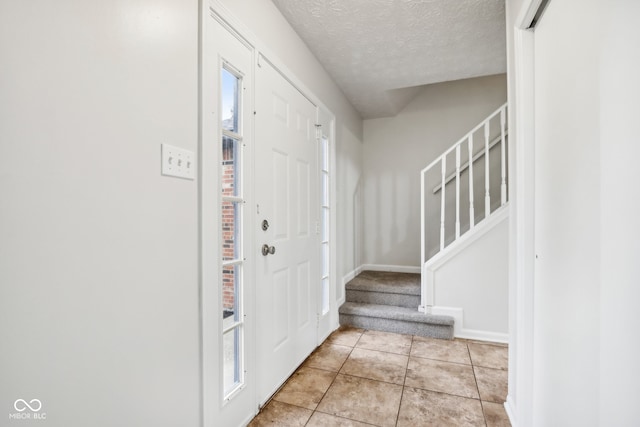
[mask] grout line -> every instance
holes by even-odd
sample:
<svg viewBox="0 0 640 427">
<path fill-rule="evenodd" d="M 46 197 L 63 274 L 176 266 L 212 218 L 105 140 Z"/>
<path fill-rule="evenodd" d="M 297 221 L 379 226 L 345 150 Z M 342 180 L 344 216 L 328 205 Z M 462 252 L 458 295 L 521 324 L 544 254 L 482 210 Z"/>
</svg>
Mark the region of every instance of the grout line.
<svg viewBox="0 0 640 427">
<path fill-rule="evenodd" d="M 446 360 L 433 358 L 434 357 L 415 356 L 411 356 L 411 357 L 420 359 L 429 360 L 445 363 L 448 363 L 462 366 L 473 367 L 472 363 L 466 364 L 467 363 L 454 362 Z"/>
<path fill-rule="evenodd" d="M 473 360 L 471 356 L 471 354 L 468 343 L 466 345 L 472 365 L 471 365 L 477 392 L 478 392 L 478 395 L 481 407 L 482 415 L 485 425 L 485 427 L 487 427 L 487 422 L 484 410 L 484 407 L 479 388 L 478 383 L 475 372 L 475 367 L 473 364 Z"/>
<path fill-rule="evenodd" d="M 410 356 L 410 352 L 406 354 L 398 353 L 391 352 L 382 350 L 374 349 L 363 347 L 354 347 L 354 349 L 356 348 L 360 350 L 362 350 L 378 352 L 391 355 L 401 356 L 408 357 Z"/>
<path fill-rule="evenodd" d="M 315 413 L 317 412 L 319 413 L 336 417 L 342 419 L 352 421 L 359 423 L 376 427 L 379 427 L 374 424 L 369 423 L 367 422 L 354 419 L 332 413 L 325 412 L 317 410 L 313 412 Z"/>
<path fill-rule="evenodd" d="M 335 371 L 329 371 L 324 369 L 318 368 L 319 369 L 330 372 L 335 373 L 335 375 L 333 379 L 323 394 L 308 420 L 305 424 L 306 427 L 315 412 L 318 412 L 317 409 L 322 401 L 325 397 L 335 382 L 337 378 L 340 373 L 340 371 L 348 359 L 355 348 L 355 343 L 354 346 L 344 346 L 347 347 L 351 347 L 351 350 L 341 365 L 337 372 Z M 321 345 L 324 345 L 329 340 L 325 340 Z M 361 337 L 364 332 L 359 336 Z M 358 338 L 358 342 L 359 340 L 361 338 Z M 356 343 L 357 345 L 357 340 Z M 327 343 L 330 344 L 332 343 Z"/>
<path fill-rule="evenodd" d="M 413 347 L 414 340 L 415 336 L 413 335 L 412 334 L 411 341 L 411 342 L 409 350 L 409 354 L 407 357 L 407 362 L 405 367 L 405 371 L 404 378 L 401 391 L 401 398 L 399 403 L 398 410 L 396 417 L 396 421 L 395 425 L 397 426 L 402 405 L 404 397 L 404 392 L 406 388 L 406 382 L 408 371 L 408 367 Z"/>
<path fill-rule="evenodd" d="M 401 384 L 395 383 L 387 381 L 365 377 L 360 376 L 346 373 L 339 373 L 340 375 L 360 379 L 364 379 L 370 381 L 378 382 L 383 384 L 387 384 L 401 387 L 405 387 Z"/>
</svg>

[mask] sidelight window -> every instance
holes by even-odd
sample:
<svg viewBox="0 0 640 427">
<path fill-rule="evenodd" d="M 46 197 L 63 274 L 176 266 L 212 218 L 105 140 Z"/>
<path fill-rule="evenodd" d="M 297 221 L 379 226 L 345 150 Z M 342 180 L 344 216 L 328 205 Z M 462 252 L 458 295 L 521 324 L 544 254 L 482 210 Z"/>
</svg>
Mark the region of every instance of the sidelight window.
<svg viewBox="0 0 640 427">
<path fill-rule="evenodd" d="M 244 384 L 244 337 L 243 288 L 244 259 L 242 243 L 244 204 L 242 173 L 243 151 L 242 121 L 241 110 L 242 76 L 226 64 L 221 69 L 221 124 L 222 132 L 220 148 L 221 152 L 221 167 L 220 171 L 221 193 L 220 207 L 221 243 L 222 322 L 223 389 L 225 398 L 228 398 Z"/>
<path fill-rule="evenodd" d="M 322 137 L 321 142 L 321 157 L 320 161 L 321 167 L 320 177 L 321 181 L 321 222 L 320 226 L 321 230 L 321 275 L 322 315 L 326 315 L 330 308 L 330 243 L 329 238 L 330 222 L 330 197 L 329 190 L 330 186 L 329 159 L 329 142 L 326 137 Z"/>
</svg>

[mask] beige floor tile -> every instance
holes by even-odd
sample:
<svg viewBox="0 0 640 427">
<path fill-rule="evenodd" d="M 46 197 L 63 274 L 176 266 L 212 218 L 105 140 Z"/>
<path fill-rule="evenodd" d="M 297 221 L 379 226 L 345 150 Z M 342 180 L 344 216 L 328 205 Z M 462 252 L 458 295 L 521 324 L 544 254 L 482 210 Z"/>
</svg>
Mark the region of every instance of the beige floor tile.
<svg viewBox="0 0 640 427">
<path fill-rule="evenodd" d="M 486 422 L 488 427 L 511 427 L 511 424 L 506 413 L 504 406 L 501 404 L 490 402 L 482 402 L 483 409 Z"/>
<path fill-rule="evenodd" d="M 469 343 L 468 346 L 470 351 L 472 363 L 474 366 L 478 366 L 490 368 L 508 370 L 508 347 L 487 344 Z"/>
<path fill-rule="evenodd" d="M 314 410 L 335 378 L 336 373 L 318 369 L 305 367 L 301 367 L 298 371 L 296 371 L 281 390 L 275 395 L 274 400 L 285 403 Z"/>
<path fill-rule="evenodd" d="M 271 401 L 263 411 L 250 422 L 249 427 L 277 426 L 280 427 L 301 427 L 305 425 L 313 413 L 311 410 L 275 401 Z"/>
<path fill-rule="evenodd" d="M 389 426 L 395 426 L 402 392 L 402 386 L 361 378 L 339 374 L 318 406 L 318 411 L 354 420 L 373 424 L 384 427 Z"/>
<path fill-rule="evenodd" d="M 427 359 L 410 357 L 405 384 L 405 386 L 418 388 L 451 394 L 459 396 L 478 399 L 479 397 L 472 367 L 468 365 L 458 364 Z"/>
<path fill-rule="evenodd" d="M 398 355 L 400 354 L 387 353 L 359 348 L 355 348 L 351 353 L 341 369 L 340 373 L 386 382 L 403 385 L 407 368 L 408 356 Z"/>
<path fill-rule="evenodd" d="M 327 343 L 347 346 L 354 347 L 364 332 L 364 329 L 357 328 L 345 325 L 343 325 L 337 330 L 332 333 L 327 339 Z"/>
<path fill-rule="evenodd" d="M 419 357 L 432 359 L 455 363 L 467 364 L 471 364 L 468 348 L 466 343 L 462 341 L 437 339 L 421 337 L 414 337 L 410 355 L 413 357 Z"/>
<path fill-rule="evenodd" d="M 414 427 L 423 426 L 444 427 L 448 426 L 455 427 L 485 426 L 481 404 L 479 400 L 460 397 L 424 390 L 406 387 L 403 394 L 397 425 L 399 427 Z"/>
<path fill-rule="evenodd" d="M 304 363 L 303 366 L 327 370 L 335 372 L 338 372 L 352 350 L 352 347 L 324 343 L 313 353 L 309 357 Z"/>
<path fill-rule="evenodd" d="M 305 427 L 368 427 L 372 424 L 367 424 L 345 418 L 343 418 L 319 412 L 315 412 Z"/>
<path fill-rule="evenodd" d="M 506 399 L 508 375 L 507 371 L 496 369 L 477 367 L 473 366 L 481 400 L 499 403 L 504 403 Z"/>
<path fill-rule="evenodd" d="M 356 345 L 356 347 L 366 349 L 393 353 L 405 355 L 409 355 L 411 347 L 412 337 L 411 335 L 407 335 L 384 332 L 367 330 L 365 331 Z"/>
</svg>

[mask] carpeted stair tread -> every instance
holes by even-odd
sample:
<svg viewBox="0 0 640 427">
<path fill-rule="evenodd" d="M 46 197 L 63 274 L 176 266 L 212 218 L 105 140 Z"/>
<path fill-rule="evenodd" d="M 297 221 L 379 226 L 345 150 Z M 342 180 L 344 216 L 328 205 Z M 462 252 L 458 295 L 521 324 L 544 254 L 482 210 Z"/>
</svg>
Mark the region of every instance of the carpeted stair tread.
<svg viewBox="0 0 640 427">
<path fill-rule="evenodd" d="M 369 304 L 346 302 L 339 309 L 339 314 L 377 318 L 381 318 L 388 319 L 411 322 L 448 326 L 453 326 L 454 320 L 452 316 L 433 315 L 422 313 L 410 308 L 385 305 Z"/>
<path fill-rule="evenodd" d="M 420 274 L 404 273 L 386 272 L 368 271 L 364 271 L 345 285 L 347 290 L 410 295 L 420 296 Z"/>
</svg>

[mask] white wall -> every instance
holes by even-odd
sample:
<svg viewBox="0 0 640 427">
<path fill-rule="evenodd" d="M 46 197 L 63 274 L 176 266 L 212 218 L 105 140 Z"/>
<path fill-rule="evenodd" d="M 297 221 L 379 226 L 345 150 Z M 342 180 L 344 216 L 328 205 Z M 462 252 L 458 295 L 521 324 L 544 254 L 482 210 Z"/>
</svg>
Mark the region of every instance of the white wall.
<svg viewBox="0 0 640 427">
<path fill-rule="evenodd" d="M 434 292 L 434 306 L 459 308 L 463 309 L 463 322 L 455 327 L 466 330 L 464 338 L 475 338 L 494 339 L 498 336 L 506 337 L 508 333 L 508 222 L 506 217 L 495 227 L 434 270 L 433 274 Z"/>
<path fill-rule="evenodd" d="M 120 0 L 112 1 L 0 2 L 0 198 L 0 385 L 2 425 L 93 426 L 199 426 L 199 382 L 198 255 L 197 182 L 160 176 L 160 143 L 168 143 L 196 151 L 198 142 L 198 5 L 196 1 Z M 40 399 L 47 422 L 9 421 L 8 413 L 16 399 Z"/>
<path fill-rule="evenodd" d="M 337 219 L 338 267 L 338 289 L 336 297 L 339 301 L 345 296 L 342 280 L 344 276 L 353 272 L 362 264 L 363 215 L 362 206 L 362 153 L 365 148 L 359 139 L 348 131 L 345 131 L 342 139 L 337 147 L 337 201 L 338 215 Z"/>
<path fill-rule="evenodd" d="M 337 192 L 338 267 L 337 277 L 340 278 L 353 270 L 354 234 L 352 219 L 353 204 L 352 197 L 361 176 L 361 146 L 363 138 L 362 119 L 302 40 L 298 36 L 271 1 L 257 0 L 221 0 L 228 10 L 253 32 L 270 51 L 327 106 L 336 117 L 336 130 L 337 156 L 335 168 L 338 185 Z"/>
<path fill-rule="evenodd" d="M 630 426 L 638 423 L 637 405 L 640 400 L 640 365 L 636 362 L 640 356 L 640 323 L 637 306 L 640 299 L 640 223 L 637 218 L 640 207 L 640 169 L 637 165 L 640 154 L 637 126 L 640 109 L 638 102 L 640 94 L 640 50 L 638 46 L 640 31 L 635 21 L 640 14 L 640 3 L 630 0 L 614 0 L 602 5 L 599 12 L 601 59 L 599 70 L 600 76 L 600 171 L 601 175 L 600 190 L 600 268 L 602 281 L 599 292 L 600 310 L 600 373 L 599 377 L 600 425 Z"/>
<path fill-rule="evenodd" d="M 517 372 L 518 382 L 530 375 L 533 379 L 533 398 L 529 400 L 526 395 L 513 395 L 518 407 L 532 405 L 527 418 L 519 408 L 518 425 L 604 425 L 631 426 L 637 424 L 637 403 L 640 399 L 640 368 L 636 362 L 640 349 L 636 305 L 640 298 L 638 257 L 640 232 L 636 218 L 640 195 L 634 184 L 640 177 L 634 160 L 640 156 L 635 123 L 640 111 L 635 101 L 640 93 L 637 77 L 640 66 L 640 58 L 637 47 L 640 31 L 632 21 L 640 11 L 640 3 L 629 1 L 581 1 L 550 2 L 535 32 L 535 226 L 535 277 L 532 321 L 534 334 L 527 342 L 521 342 L 521 328 L 515 336 L 517 360 L 510 360 L 510 370 L 520 370 L 523 347 L 533 348 L 533 369 L 531 373 Z M 512 311 L 522 307 L 520 296 Z M 510 394 L 523 391 L 510 385 Z M 513 1 L 510 7 L 518 7 L 521 2 Z M 524 100 L 516 98 L 517 109 Z M 517 239 L 529 237 L 518 234 Z"/>
<path fill-rule="evenodd" d="M 108 2 L 0 2 L 0 51 L 2 74 L 0 81 L 0 293 L 0 403 L 8 410 L 16 399 L 41 399 L 49 426 L 103 425 L 197 426 L 200 422 L 200 350 L 198 276 L 198 182 L 160 176 L 160 143 L 167 143 L 198 151 L 198 2 L 169 2 L 164 0 L 116 1 Z M 360 179 L 362 120 L 270 1 L 227 1 L 228 6 L 336 115 L 339 242 L 340 277 L 355 264 L 352 225 L 352 193 Z"/>
<path fill-rule="evenodd" d="M 364 264 L 420 266 L 420 170 L 428 164 L 506 101 L 506 75 L 496 75 L 487 77 L 450 82 L 426 86 L 396 117 L 364 120 L 363 176 L 364 180 Z"/>
<path fill-rule="evenodd" d="M 534 425 L 597 425 L 598 405 L 599 330 L 599 288 L 601 277 L 599 259 L 600 237 L 600 167 L 598 68 L 597 31 L 579 31 L 584 26 L 594 28 L 597 24 L 595 1 L 551 2 L 535 30 L 535 121 L 536 148 L 535 233 L 536 251 L 534 309 L 534 371 L 538 373 L 535 377 L 534 400 Z"/>
</svg>

